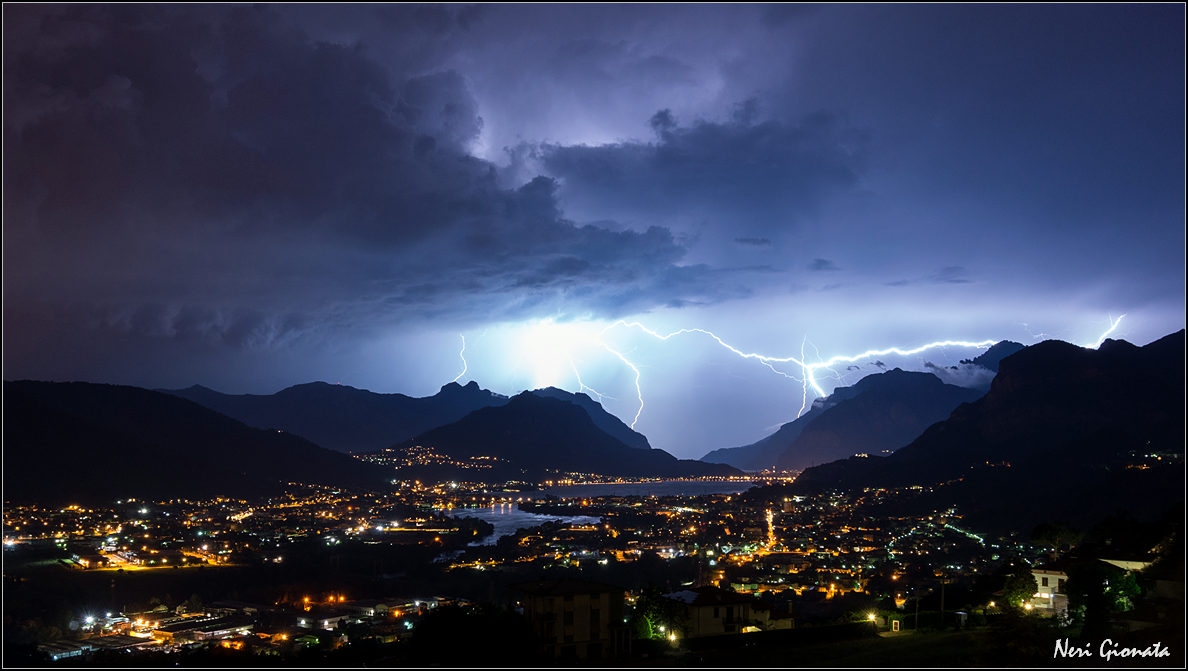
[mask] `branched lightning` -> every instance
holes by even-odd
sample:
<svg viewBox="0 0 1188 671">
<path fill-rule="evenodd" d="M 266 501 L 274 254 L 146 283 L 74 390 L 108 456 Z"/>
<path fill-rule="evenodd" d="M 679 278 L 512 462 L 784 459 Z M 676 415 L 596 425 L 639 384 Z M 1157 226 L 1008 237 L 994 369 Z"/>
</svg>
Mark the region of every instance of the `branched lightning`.
<svg viewBox="0 0 1188 671">
<path fill-rule="evenodd" d="M 599 342 L 604 349 L 616 357 L 626 366 L 632 370 L 634 378 L 634 386 L 636 391 L 638 403 L 637 410 L 630 425 L 633 430 L 643 411 L 644 403 L 641 384 L 641 373 L 638 367 L 621 352 L 611 347 L 600 339 Z M 605 328 L 600 334 L 606 332 Z"/>
<path fill-rule="evenodd" d="M 597 397 L 598 402 L 602 404 L 605 398 L 614 398 L 608 396 L 585 384 L 582 378 L 579 370 L 576 364 L 570 356 L 569 361 L 570 367 L 578 383 L 578 393 L 587 392 Z"/>
<path fill-rule="evenodd" d="M 705 335 L 727 350 L 743 359 L 755 360 L 778 375 L 799 382 L 802 387 L 802 402 L 796 416 L 802 416 L 808 406 L 810 388 L 819 397 L 827 395 L 816 379 L 819 371 L 826 371 L 841 379 L 833 368 L 839 364 L 854 363 L 876 357 L 892 355 L 911 356 L 941 347 L 955 347 L 975 349 L 988 348 L 998 341 L 991 339 L 976 341 L 948 340 L 931 342 L 911 349 L 896 347 L 873 349 L 854 355 L 837 355 L 826 359 L 809 362 L 804 349 L 810 345 L 806 337 L 802 340 L 799 358 L 792 356 L 773 356 L 752 352 L 745 352 L 730 344 L 713 332 L 698 328 L 685 328 L 663 334 L 648 328 L 641 323 L 619 320 L 607 326 L 600 332 L 600 336 L 617 327 L 634 328 L 658 340 L 665 341 L 680 335 L 693 334 Z M 604 348 L 619 359 L 633 371 L 638 407 L 631 424 L 634 429 L 644 409 L 644 402 L 640 380 L 641 376 L 639 368 L 621 352 L 600 341 Z M 1096 348 L 1117 328 L 1125 314 L 1115 319 L 1111 318 L 1111 326 L 1089 347 Z M 801 378 L 777 368 L 778 364 L 790 364 L 799 368 Z"/>
<path fill-rule="evenodd" d="M 683 328 L 666 333 L 656 331 L 637 321 L 618 320 L 602 328 L 590 342 L 615 357 L 632 373 L 637 403 L 637 409 L 629 425 L 634 429 L 643 414 L 645 403 L 642 388 L 642 374 L 640 366 L 622 350 L 607 342 L 606 337 L 609 332 L 619 328 L 636 330 L 661 342 L 666 342 L 679 336 L 705 336 L 727 351 L 742 359 L 755 361 L 777 375 L 796 382 L 801 386 L 802 394 L 801 403 L 797 416 L 803 415 L 809 404 L 810 392 L 816 397 L 823 397 L 828 395 L 817 380 L 820 374 L 830 374 L 840 382 L 844 377 L 834 369 L 841 364 L 853 364 L 874 358 L 892 355 L 903 357 L 913 356 L 937 348 L 955 348 L 982 349 L 990 347 L 999 341 L 991 339 L 977 341 L 941 340 L 910 348 L 892 347 L 867 350 L 857 354 L 837 355 L 822 359 L 818 350 L 806 337 L 802 339 L 799 356 L 777 356 L 741 350 L 713 332 L 700 328 Z M 583 379 L 578 366 L 570 354 L 568 364 L 578 384 L 578 391 L 590 393 L 601 403 L 607 398 L 614 398 L 589 386 Z M 1115 331 L 1126 315 L 1122 314 L 1116 318 L 1110 317 L 1110 327 L 1087 348 L 1096 348 Z M 459 353 L 464 370 L 455 378 L 455 382 L 466 374 L 468 368 L 465 356 L 465 339 L 462 335 L 462 347 Z M 805 350 L 812 348 L 816 359 L 811 362 Z"/>
<path fill-rule="evenodd" d="M 826 396 L 825 392 L 816 379 L 817 372 L 821 370 L 832 371 L 832 367 L 842 363 L 852 363 L 878 356 L 896 355 L 909 356 L 940 347 L 984 348 L 994 344 L 996 340 L 986 340 L 975 342 L 950 340 L 934 342 L 911 349 L 895 347 L 868 351 L 855 355 L 838 355 L 822 361 L 808 362 L 804 354 L 807 338 L 801 343 L 801 357 L 789 356 L 774 356 L 740 350 L 713 332 L 698 328 L 684 328 L 663 335 L 637 322 L 628 322 L 619 320 L 602 329 L 600 336 L 617 327 L 633 328 L 661 341 L 666 341 L 680 335 L 700 334 L 708 337 L 727 350 L 741 358 L 756 361 L 778 375 L 802 384 L 802 404 L 798 412 L 798 416 L 804 412 L 808 404 L 808 394 L 810 387 L 817 396 Z M 634 371 L 639 407 L 632 423 L 633 428 L 642 413 L 644 401 L 639 381 L 640 377 L 639 368 L 620 352 L 603 343 L 604 347 L 627 365 Z M 780 369 L 780 364 L 790 364 L 800 369 L 801 378 Z"/>
<path fill-rule="evenodd" d="M 467 361 L 465 357 L 466 342 L 464 334 L 460 334 L 461 342 L 461 349 L 459 352 L 459 357 L 461 358 L 463 369 L 453 380 L 455 383 L 465 375 L 468 369 Z"/>
</svg>

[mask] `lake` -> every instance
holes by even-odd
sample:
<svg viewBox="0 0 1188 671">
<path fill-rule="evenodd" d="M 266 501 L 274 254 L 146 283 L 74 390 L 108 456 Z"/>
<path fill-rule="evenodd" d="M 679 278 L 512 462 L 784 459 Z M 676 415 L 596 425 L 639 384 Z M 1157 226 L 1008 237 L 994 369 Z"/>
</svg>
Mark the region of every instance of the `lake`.
<svg viewBox="0 0 1188 671">
<path fill-rule="evenodd" d="M 514 534 L 518 529 L 535 527 L 550 521 L 561 521 L 579 524 L 596 523 L 600 521 L 600 517 L 582 516 L 541 515 L 520 510 L 515 503 L 509 503 L 477 508 L 455 508 L 448 511 L 452 516 L 477 518 L 492 524 L 495 528 L 494 533 L 473 545 L 493 545 L 501 536 Z"/>
<path fill-rule="evenodd" d="M 537 492 L 526 493 L 527 498 L 540 499 L 547 495 L 562 498 L 593 498 L 603 496 L 669 496 L 678 495 L 691 496 L 717 494 L 735 494 L 748 490 L 755 483 L 739 481 L 665 480 L 667 481 L 581 484 L 542 488 Z M 495 544 L 500 536 L 513 534 L 517 529 L 534 527 L 550 521 L 562 521 L 578 524 L 596 523 L 600 521 L 600 517 L 547 515 L 527 512 L 519 509 L 514 502 L 476 508 L 455 508 L 449 511 L 452 516 L 477 518 L 490 523 L 495 527 L 494 533 L 475 544 L 486 545 Z"/>
</svg>

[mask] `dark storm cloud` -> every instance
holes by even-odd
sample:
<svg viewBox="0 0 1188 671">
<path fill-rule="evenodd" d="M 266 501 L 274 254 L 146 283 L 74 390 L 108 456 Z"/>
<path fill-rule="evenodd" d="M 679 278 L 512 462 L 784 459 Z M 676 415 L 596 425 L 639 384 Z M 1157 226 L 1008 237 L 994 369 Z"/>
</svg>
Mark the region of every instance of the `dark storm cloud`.
<svg viewBox="0 0 1188 671">
<path fill-rule="evenodd" d="M 716 217 L 734 224 L 746 220 L 746 232 L 781 231 L 812 213 L 826 197 L 856 185 L 863 162 L 865 141 L 861 132 L 851 127 L 842 116 L 825 113 L 813 114 L 796 123 L 758 119 L 754 104 L 744 104 L 726 121 L 698 120 L 683 126 L 668 109 L 657 112 L 649 122 L 657 137 L 653 142 L 622 142 L 597 146 L 542 145 L 537 152 L 545 171 L 563 181 L 563 202 L 593 216 L 671 218 L 685 216 Z M 763 239 L 767 235 L 742 235 L 734 240 Z"/>
<path fill-rule="evenodd" d="M 475 321 L 560 313 L 618 315 L 664 306 L 708 304 L 748 294 L 748 289 L 704 265 L 681 265 L 686 248 L 661 225 L 626 229 L 568 221 L 560 208 L 556 181 L 541 177 L 512 190 L 498 185 L 495 167 L 467 152 L 482 130 L 482 118 L 463 78 L 454 70 L 401 70 L 398 63 L 380 67 L 365 47 L 316 41 L 285 23 L 272 6 L 8 5 L 5 9 L 5 313 L 38 315 L 31 329 L 86 341 L 85 329 L 244 348 L 266 348 L 307 338 L 335 339 L 340 329 L 360 330 L 420 317 Z M 678 169 L 675 185 L 692 184 L 716 154 L 738 163 L 771 140 L 795 155 L 790 159 L 767 149 L 756 158 L 776 162 L 774 180 L 804 177 L 815 184 L 850 179 L 843 163 L 817 174 L 802 163 L 826 149 L 810 127 L 704 125 L 666 130 L 664 143 L 643 160 Z M 460 14 L 424 7 L 418 17 L 446 30 L 459 30 Z M 680 67 L 650 57 L 645 65 L 675 76 Z M 607 161 L 631 160 L 632 147 L 616 147 Z M 566 148 L 550 147 L 550 162 L 565 165 Z"/>
<path fill-rule="evenodd" d="M 632 45 L 623 40 L 610 41 L 590 38 L 584 38 L 563 42 L 547 60 L 549 73 L 559 78 L 580 81 L 596 87 L 600 84 L 621 81 L 625 72 L 645 80 L 657 80 L 688 84 L 693 83 L 693 72 L 689 66 L 672 58 L 657 54 L 636 54 Z"/>
</svg>

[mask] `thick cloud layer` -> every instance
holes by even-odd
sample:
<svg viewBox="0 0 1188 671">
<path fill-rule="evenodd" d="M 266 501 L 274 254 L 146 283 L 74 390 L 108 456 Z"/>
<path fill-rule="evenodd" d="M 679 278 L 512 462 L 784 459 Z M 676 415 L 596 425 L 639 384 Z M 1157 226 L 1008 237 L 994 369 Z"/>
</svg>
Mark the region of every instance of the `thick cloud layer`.
<svg viewBox="0 0 1188 671">
<path fill-rule="evenodd" d="M 275 8 L 170 8 L 18 6 L 6 11 L 28 31 L 27 42 L 10 48 L 6 76 L 6 273 L 11 280 L 6 308 L 30 312 L 64 330 L 106 328 L 148 336 L 212 340 L 235 346 L 268 347 L 292 338 L 429 317 L 467 324 L 567 312 L 617 316 L 665 305 L 714 302 L 746 293 L 707 267 L 681 264 L 686 251 L 666 227 L 643 224 L 636 228 L 574 223 L 560 210 L 555 179 L 538 176 L 514 189 L 497 185 L 497 166 L 468 154 L 483 122 L 460 74 L 449 70 L 401 76 L 378 65 L 363 45 L 348 47 L 318 41 L 286 25 Z M 87 307 L 86 315 L 52 307 L 66 299 Z"/>
</svg>

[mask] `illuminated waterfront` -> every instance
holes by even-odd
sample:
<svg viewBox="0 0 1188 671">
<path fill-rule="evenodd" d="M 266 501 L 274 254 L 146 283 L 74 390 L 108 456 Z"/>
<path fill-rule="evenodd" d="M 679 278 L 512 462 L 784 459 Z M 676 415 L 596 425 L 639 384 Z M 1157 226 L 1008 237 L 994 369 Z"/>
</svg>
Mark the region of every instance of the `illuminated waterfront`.
<svg viewBox="0 0 1188 671">
<path fill-rule="evenodd" d="M 753 481 L 737 480 L 658 480 L 654 481 L 609 483 L 571 484 L 541 488 L 541 494 L 561 498 L 613 496 L 696 496 L 716 494 L 736 494 L 745 491 L 754 485 Z"/>
</svg>

